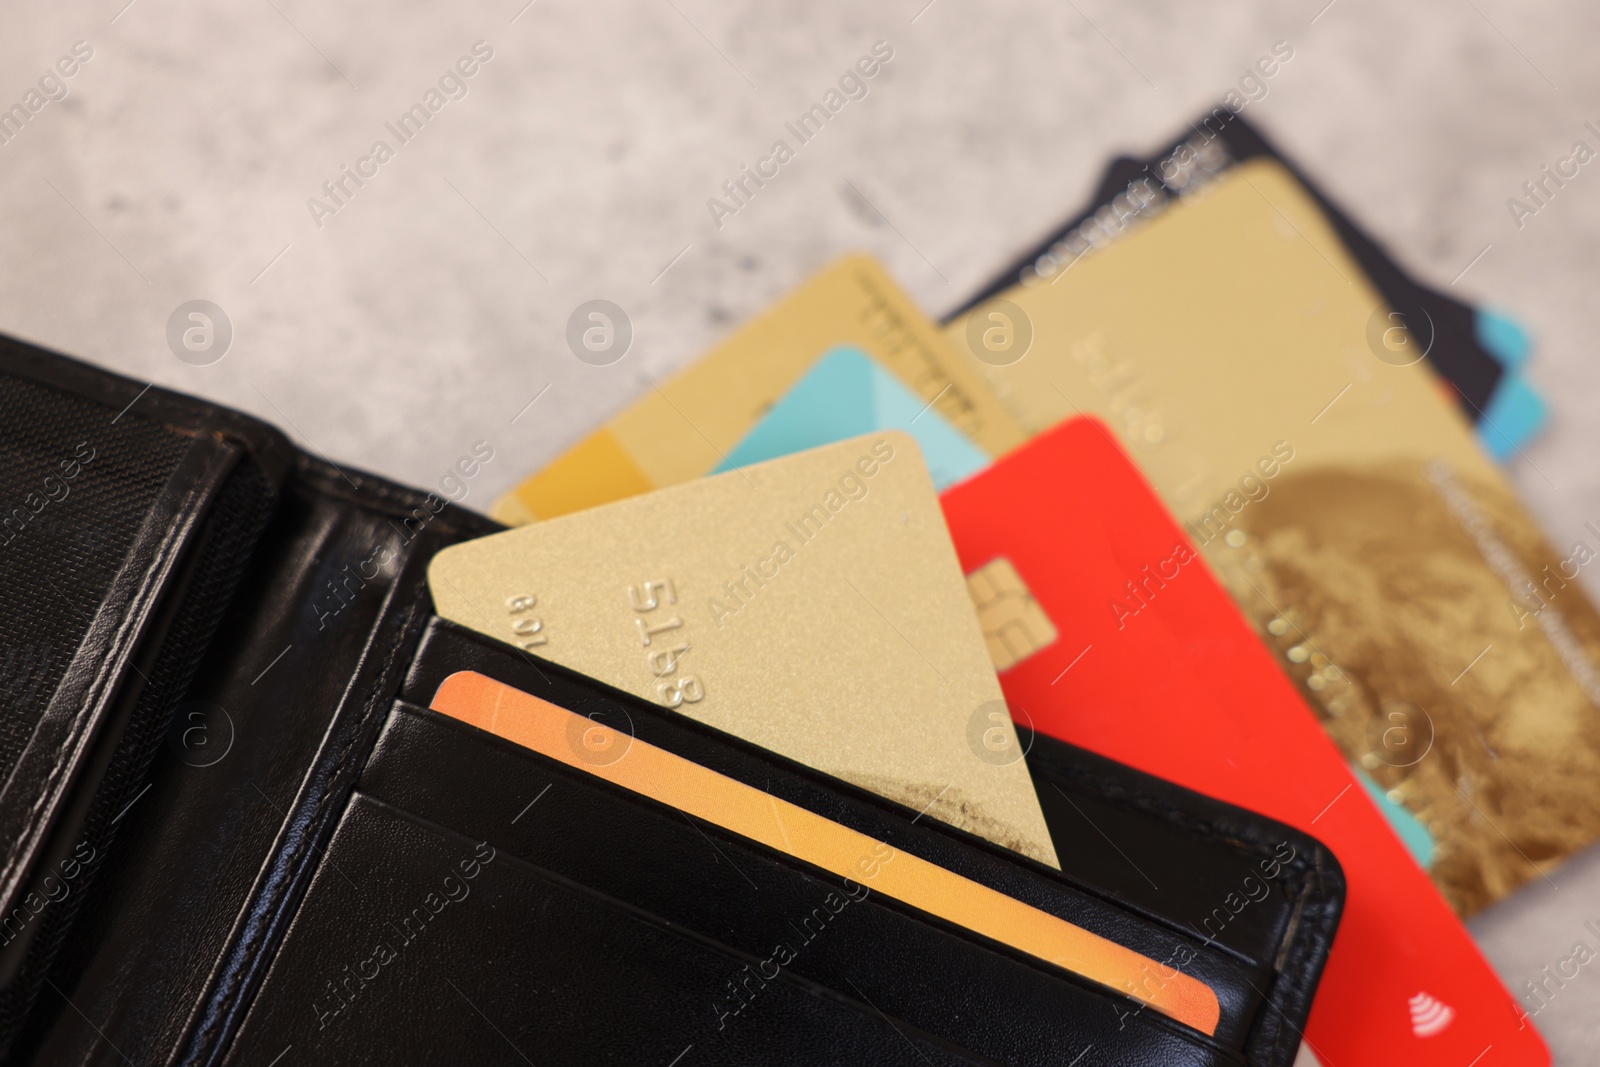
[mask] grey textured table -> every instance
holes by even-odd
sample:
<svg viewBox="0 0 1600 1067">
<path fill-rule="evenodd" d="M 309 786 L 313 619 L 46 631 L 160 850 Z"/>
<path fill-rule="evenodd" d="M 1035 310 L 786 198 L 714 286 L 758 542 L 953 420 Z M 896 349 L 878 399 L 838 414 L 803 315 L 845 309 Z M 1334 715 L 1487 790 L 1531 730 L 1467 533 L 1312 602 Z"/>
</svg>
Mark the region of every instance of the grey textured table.
<svg viewBox="0 0 1600 1067">
<path fill-rule="evenodd" d="M 1286 40 L 1294 53 L 1246 110 L 1421 277 L 1517 313 L 1537 336 L 1531 377 L 1553 404 L 1552 427 L 1511 466 L 1511 476 L 1559 546 L 1599 516 L 1600 367 L 1591 358 L 1600 166 L 1586 166 L 1538 214 L 1515 219 L 1506 202 L 1581 139 L 1600 147 L 1583 123 L 1600 119 L 1600 68 L 1592 61 L 1600 13 L 1574 0 L 1524 10 L 1506 0 L 1197 5 L 909 0 L 889 4 L 575 3 L 568 0 L 324 5 L 302 0 L 97 0 L 86 5 L 9 5 L 0 27 L 0 107 L 41 105 L 0 143 L 0 328 L 145 379 L 254 411 L 328 456 L 414 484 L 435 484 L 478 439 L 496 449 L 465 503 L 485 508 L 492 497 L 834 256 L 855 247 L 875 252 L 932 314 L 946 310 L 1082 201 L 1110 153 L 1151 148 L 1240 82 L 1245 66 Z M 1568 953 L 1600 910 L 1600 854 L 1590 852 L 1470 924 L 1512 991 Z M 705 203 L 881 39 L 895 50 L 881 74 L 740 211 L 715 223 Z M 1561 1065 L 1600 1063 L 1600 979 L 1581 971 L 1537 1018 Z M 629 356 L 608 368 L 583 365 L 565 349 L 564 323 L 577 303 L 602 296 L 626 307 L 637 333 Z M 178 361 L 165 340 L 169 313 L 193 297 L 220 304 L 236 331 L 226 357 L 203 367 Z M 385 131 L 480 41 L 493 55 L 445 84 L 426 128 L 403 143 Z M 360 186 L 346 178 L 336 213 L 307 207 L 348 166 L 368 173 Z M 27 97 L 79 40 L 93 56 Z M 370 153 L 380 138 L 394 150 L 381 164 Z"/>
</svg>

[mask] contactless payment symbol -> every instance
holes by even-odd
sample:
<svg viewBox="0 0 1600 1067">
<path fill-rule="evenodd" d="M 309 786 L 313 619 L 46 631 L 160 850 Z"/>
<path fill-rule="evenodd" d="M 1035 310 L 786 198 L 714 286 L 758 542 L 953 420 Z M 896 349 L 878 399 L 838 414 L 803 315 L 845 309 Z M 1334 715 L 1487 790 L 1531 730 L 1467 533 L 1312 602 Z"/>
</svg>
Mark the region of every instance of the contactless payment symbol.
<svg viewBox="0 0 1600 1067">
<path fill-rule="evenodd" d="M 1455 1013 L 1452 1008 L 1425 992 L 1419 992 L 1408 1001 L 1412 1030 L 1416 1037 L 1429 1037 L 1434 1036 L 1446 1029 L 1453 1021 Z"/>
</svg>

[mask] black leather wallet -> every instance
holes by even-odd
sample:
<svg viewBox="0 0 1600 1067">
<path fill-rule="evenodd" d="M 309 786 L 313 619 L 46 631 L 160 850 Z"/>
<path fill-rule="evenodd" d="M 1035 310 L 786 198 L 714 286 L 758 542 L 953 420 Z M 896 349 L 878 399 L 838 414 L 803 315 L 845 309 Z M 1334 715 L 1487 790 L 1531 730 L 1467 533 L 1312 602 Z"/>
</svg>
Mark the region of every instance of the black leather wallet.
<svg viewBox="0 0 1600 1067">
<path fill-rule="evenodd" d="M 712 1064 L 829 1063 L 1290 1064 L 1338 920 L 1344 885 L 1334 857 L 1304 834 L 1041 736 L 1027 757 L 1063 868 L 1059 872 L 668 711 L 433 617 L 423 571 L 438 548 L 498 527 L 446 500 L 333 465 L 251 418 L 0 338 L 0 1055 L 9 1063 L 262 1064 L 499 1062 Z M 459 670 L 474 670 L 577 712 L 625 719 L 635 736 L 1007 894 L 1206 982 L 1222 1006 L 1216 1033 L 1206 1036 L 1116 991 L 427 709 L 438 684 Z"/>
</svg>

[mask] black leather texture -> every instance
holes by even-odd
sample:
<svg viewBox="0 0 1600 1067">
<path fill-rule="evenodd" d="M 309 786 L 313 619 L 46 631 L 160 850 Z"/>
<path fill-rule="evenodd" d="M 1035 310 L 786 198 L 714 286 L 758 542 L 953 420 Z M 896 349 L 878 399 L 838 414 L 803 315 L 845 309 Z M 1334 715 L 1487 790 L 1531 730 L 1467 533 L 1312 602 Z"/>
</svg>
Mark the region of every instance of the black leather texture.
<svg viewBox="0 0 1600 1067">
<path fill-rule="evenodd" d="M 665 710 L 432 617 L 424 568 L 437 549 L 499 527 L 441 497 L 396 486 L 303 452 L 259 421 L 0 339 L 0 508 L 25 507 L 0 550 L 0 668 L 5 669 L 0 742 L 0 1062 L 53 1064 L 590 1063 L 1082 1063 L 1288 1067 L 1337 923 L 1344 888 L 1336 861 L 1314 839 L 1041 736 L 1027 757 L 1064 869 L 1058 872 Z M 426 709 L 439 681 L 471 668 L 566 707 L 628 723 L 635 735 L 1061 916 L 1209 983 L 1223 1006 L 1216 1035 L 1204 1036 L 1120 994 Z M 65 534 L 86 521 L 99 531 L 92 547 Z M 80 440 L 96 454 L 63 481 Z"/>
</svg>

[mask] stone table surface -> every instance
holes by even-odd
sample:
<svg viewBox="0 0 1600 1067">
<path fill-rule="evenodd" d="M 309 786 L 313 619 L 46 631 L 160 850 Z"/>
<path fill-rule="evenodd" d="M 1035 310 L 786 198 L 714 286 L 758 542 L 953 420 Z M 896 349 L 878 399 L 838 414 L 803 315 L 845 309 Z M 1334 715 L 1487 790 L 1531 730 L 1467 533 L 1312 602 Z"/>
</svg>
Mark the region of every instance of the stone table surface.
<svg viewBox="0 0 1600 1067">
<path fill-rule="evenodd" d="M 138 377 L 252 411 L 324 455 L 416 485 L 434 485 L 480 439 L 496 449 L 465 503 L 478 508 L 838 254 L 872 251 L 932 315 L 945 312 L 1084 200 L 1109 155 L 1155 148 L 1233 87 L 1280 40 L 1294 50 L 1245 111 L 1422 279 L 1520 316 L 1538 343 L 1528 374 L 1552 405 L 1551 427 L 1508 468 L 1528 504 L 1559 546 L 1600 516 L 1600 367 L 1591 357 L 1600 167 L 1585 168 L 1535 215 L 1514 219 L 1506 201 L 1580 139 L 1600 145 L 1584 123 L 1600 119 L 1599 10 L 1574 0 L 1523 8 L 1507 0 L 1350 0 L 1228 4 L 908 0 L 893 3 L 521 0 L 323 4 L 302 0 L 93 0 L 84 4 L 7 4 L 0 31 L 0 107 L 21 101 L 74 45 L 89 56 L 0 151 L 0 329 Z M 1568 953 L 1600 910 L 1600 854 L 1589 852 L 1469 924 L 1512 991 Z M 715 225 L 705 203 L 880 40 L 894 50 L 882 73 L 744 209 Z M 1600 977 L 1582 973 L 1537 1018 L 1561 1065 L 1600 1063 Z M 606 368 L 579 363 L 564 345 L 565 319 L 581 301 L 603 297 L 625 307 L 636 332 L 628 357 Z M 179 303 L 201 297 L 223 307 L 236 333 L 226 357 L 205 367 L 179 362 L 166 345 L 166 320 Z M 384 131 L 479 42 L 478 54 L 422 133 L 401 145 Z M 313 213 L 306 203 L 384 138 L 395 151 L 334 213 Z M 1582 577 L 1600 595 L 1600 570 Z"/>
</svg>

